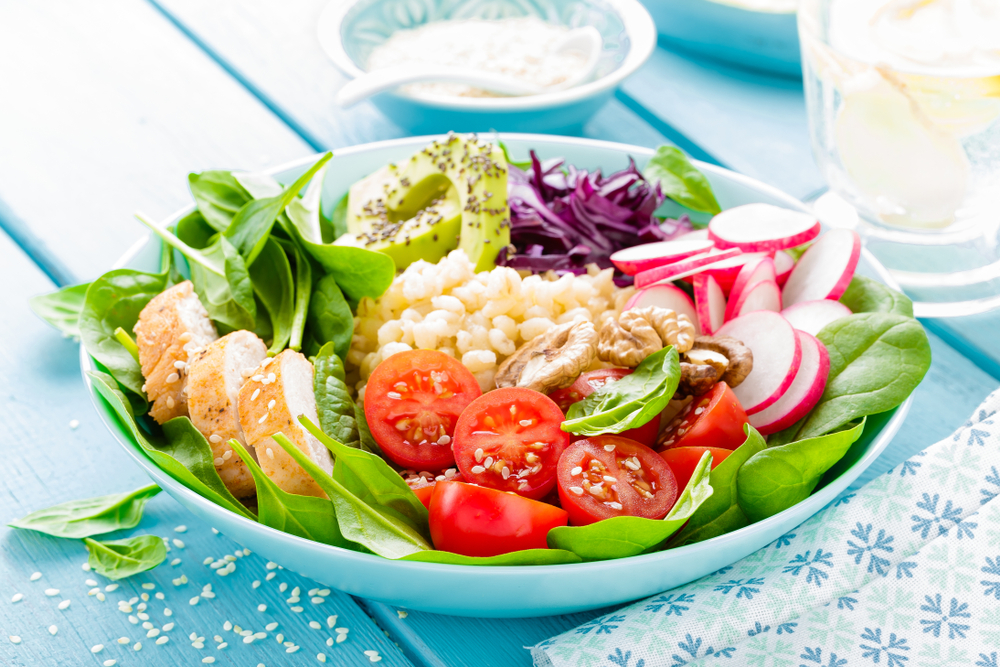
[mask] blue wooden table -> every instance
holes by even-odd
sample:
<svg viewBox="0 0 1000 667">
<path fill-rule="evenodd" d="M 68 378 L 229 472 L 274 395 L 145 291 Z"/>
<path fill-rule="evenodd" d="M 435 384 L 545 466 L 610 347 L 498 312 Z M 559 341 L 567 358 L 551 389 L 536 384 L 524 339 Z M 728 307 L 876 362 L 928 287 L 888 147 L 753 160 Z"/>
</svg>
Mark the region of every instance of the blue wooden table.
<svg viewBox="0 0 1000 667">
<path fill-rule="evenodd" d="M 321 52 L 314 36 L 314 24 L 326 0 L 291 0 L 282 3 L 241 0 L 112 0 L 99 3 L 44 0 L 0 3 L 0 224 L 0 388 L 0 524 L 55 502 L 136 488 L 148 482 L 100 424 L 80 378 L 77 347 L 30 314 L 27 297 L 99 275 L 144 234 L 131 215 L 137 209 L 159 219 L 188 203 L 186 173 L 207 168 L 260 169 L 320 151 L 404 134 L 367 103 L 344 112 L 332 102 L 343 78 Z M 0 665 L 338 664 L 527 666 L 526 647 L 589 619 L 591 614 L 524 620 L 461 619 L 403 610 L 330 591 L 246 552 L 162 494 L 150 502 L 140 529 L 171 539 L 169 560 L 151 572 L 123 581 L 118 588 L 81 568 L 87 557 L 83 544 L 0 528 Z M 809 201 L 825 187 L 809 149 L 801 84 L 702 62 L 659 48 L 650 60 L 583 129 L 584 136 L 650 146 L 672 141 L 698 158 L 733 168 Z M 934 360 L 902 431 L 859 485 L 955 429 L 1000 380 L 999 315 L 929 324 Z M 225 577 L 207 563 L 228 557 L 237 569 Z"/>
</svg>

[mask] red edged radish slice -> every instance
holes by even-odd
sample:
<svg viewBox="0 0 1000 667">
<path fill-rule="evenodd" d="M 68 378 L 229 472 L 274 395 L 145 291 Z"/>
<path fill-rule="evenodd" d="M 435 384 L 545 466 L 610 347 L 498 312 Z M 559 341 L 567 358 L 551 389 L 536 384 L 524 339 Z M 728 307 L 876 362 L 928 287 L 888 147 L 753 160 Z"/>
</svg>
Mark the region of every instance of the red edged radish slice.
<svg viewBox="0 0 1000 667">
<path fill-rule="evenodd" d="M 860 257 L 861 243 L 859 236 L 855 231 L 841 228 L 836 228 L 827 232 L 804 253 L 789 276 L 783 290 L 783 301 L 785 308 L 801 302 L 825 299 L 838 300 L 849 285 Z"/>
<path fill-rule="evenodd" d="M 643 244 L 620 250 L 610 256 L 612 263 L 627 275 L 631 275 L 660 266 L 676 262 L 691 256 L 706 253 L 714 247 L 714 242 L 707 240 L 667 241 Z"/>
<path fill-rule="evenodd" d="M 816 238 L 820 232 L 820 224 L 814 216 L 801 212 L 761 203 L 756 203 L 735 207 L 722 212 L 713 217 L 708 226 L 710 239 L 714 241 L 719 248 L 738 248 L 747 252 L 770 252 L 797 246 Z"/>
<path fill-rule="evenodd" d="M 709 240 L 708 231 L 708 227 L 703 227 L 705 228 L 695 229 L 678 236 L 672 240 L 678 241 L 683 240 L 683 241 L 694 240 Z"/>
<path fill-rule="evenodd" d="M 743 382 L 732 390 L 748 415 L 759 412 L 774 404 L 786 391 L 793 381 L 801 362 L 801 344 L 796 331 L 780 314 L 770 311 L 755 311 L 739 317 L 726 323 L 716 332 L 715 336 L 727 336 L 737 339 L 750 348 L 753 355 L 753 369 Z"/>
<path fill-rule="evenodd" d="M 713 251 L 692 257 L 667 265 L 653 268 L 636 274 L 634 283 L 637 288 L 642 288 L 655 283 L 679 279 L 700 272 L 704 267 L 712 265 L 742 253 L 736 248 L 720 251 Z"/>
<path fill-rule="evenodd" d="M 805 332 L 814 336 L 825 326 L 833 321 L 852 314 L 850 309 L 838 301 L 826 299 L 821 300 L 801 302 L 784 309 L 781 313 L 797 330 Z"/>
<path fill-rule="evenodd" d="M 638 291 L 627 301 L 623 309 L 640 308 L 650 306 L 657 306 L 670 309 L 679 314 L 687 315 L 694 325 L 696 332 L 701 332 L 699 325 L 699 316 L 695 304 L 683 290 L 671 284 L 657 284 Z"/>
<path fill-rule="evenodd" d="M 802 350 L 802 361 L 791 385 L 781 398 L 769 407 L 748 417 L 748 422 L 764 435 L 768 435 L 792 426 L 809 412 L 816 404 L 824 392 L 830 369 L 830 363 L 828 351 L 820 341 L 806 332 L 797 331 Z"/>
<path fill-rule="evenodd" d="M 706 273 L 699 273 L 694 276 L 694 283 L 695 301 L 702 334 L 710 336 L 723 325 L 726 307 L 726 298 L 721 288 L 716 280 Z"/>
<path fill-rule="evenodd" d="M 739 314 L 738 304 L 742 299 L 744 292 L 760 282 L 767 281 L 776 281 L 776 274 L 774 262 L 770 257 L 763 256 L 756 259 L 746 262 L 740 270 L 732 286 L 729 296 L 729 306 L 727 310 L 726 319 L 732 319 Z"/>
<path fill-rule="evenodd" d="M 776 281 L 779 286 L 783 286 L 795 265 L 795 261 L 792 256 L 783 250 L 780 250 L 775 253 L 774 259 L 776 275 Z"/>
<path fill-rule="evenodd" d="M 727 311 L 727 319 L 734 319 L 752 312 L 761 311 L 781 312 L 781 292 L 774 280 L 765 280 L 757 283 L 742 292 L 738 301 L 734 301 L 731 296 L 729 302 L 731 306 L 735 303 L 731 317 Z"/>
<path fill-rule="evenodd" d="M 729 295 L 735 282 L 735 280 L 745 264 L 767 256 L 766 253 L 746 253 L 705 268 L 705 272 L 712 276 L 719 284 L 725 294 Z"/>
</svg>

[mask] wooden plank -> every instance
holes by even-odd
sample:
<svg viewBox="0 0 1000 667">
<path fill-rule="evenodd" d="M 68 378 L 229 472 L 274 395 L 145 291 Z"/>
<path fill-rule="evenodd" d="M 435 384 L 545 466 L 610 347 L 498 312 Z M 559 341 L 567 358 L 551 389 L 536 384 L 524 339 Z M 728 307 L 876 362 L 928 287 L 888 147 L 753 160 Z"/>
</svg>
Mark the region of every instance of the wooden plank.
<svg viewBox="0 0 1000 667">
<path fill-rule="evenodd" d="M 221 558 L 235 553 L 240 545 L 213 531 L 164 493 L 151 500 L 138 531 L 183 540 L 183 548 L 174 543 L 168 558 L 182 560 L 176 567 L 166 562 L 152 571 L 121 581 L 119 590 L 105 593 L 105 602 L 88 595 L 88 577 L 103 586 L 113 583 L 80 568 L 87 555 L 82 543 L 5 527 L 10 520 L 55 503 L 146 486 L 150 481 L 109 434 L 95 412 L 81 379 L 76 342 L 63 338 L 28 311 L 27 296 L 52 289 L 51 283 L 7 237 L 0 233 L 0 283 L 9 286 L 0 293 L 0 396 L 0 451 L 4 473 L 0 494 L 0 665 L 80 664 L 115 659 L 120 664 L 170 665 L 199 663 L 206 656 L 214 656 L 220 664 L 288 664 L 287 648 L 274 641 L 277 632 L 301 647 L 297 661 L 313 663 L 322 651 L 334 665 L 371 665 L 364 650 L 377 650 L 383 657 L 382 664 L 404 666 L 411 664 L 349 596 L 334 591 L 320 604 L 311 604 L 307 591 L 320 586 L 305 578 L 277 568 L 271 581 L 264 558 L 254 555 L 235 557 L 236 571 L 224 578 L 202 562 L 205 557 Z M 118 602 L 146 593 L 151 597 L 146 612 L 157 629 L 172 621 L 176 627 L 160 634 L 169 638 L 163 646 L 117 609 Z M 247 645 L 240 636 L 223 628 L 226 620 L 267 636 Z M 325 640 L 337 637 L 326 618 L 337 614 L 336 626 L 351 629 L 345 642 L 327 648 Z M 295 613 L 286 601 L 295 587 L 301 587 L 303 613 Z M 209 583 L 217 596 L 188 604 Z M 187 636 L 193 632 L 205 637 L 205 649 L 194 648 Z M 186 574 L 188 583 L 175 587 L 171 580 Z M 220 635 L 229 646 L 218 650 L 214 635 Z M 99 643 L 106 647 L 94 657 L 89 649 Z M 10 603 L 16 592 L 25 595 L 21 602 Z M 66 610 L 57 609 L 61 600 L 72 601 Z M 23 642 L 14 645 L 7 636 L 18 635 Z M 58 588 L 59 594 L 49 597 L 42 591 Z M 34 571 L 43 573 L 38 581 L 29 581 Z M 153 591 L 140 588 L 143 583 L 156 584 Z M 144 645 L 137 655 L 132 647 L 137 641 Z M 311 620 L 321 624 L 320 631 L 309 627 Z M 271 622 L 279 623 L 274 631 L 264 629 Z M 185 533 L 175 532 L 175 527 L 187 524 Z M 121 636 L 130 640 L 126 646 L 116 642 Z M 47 629 L 52 624 L 58 629 L 54 637 Z M 257 604 L 267 604 L 267 611 L 258 611 Z"/>
<path fill-rule="evenodd" d="M 90 278 L 109 266 L 144 232 L 131 216 L 137 208 L 155 217 L 165 216 L 190 201 L 185 174 L 214 167 L 263 168 L 311 153 L 311 148 L 146 3 L 124 0 L 86 4 L 54 0 L 0 5 L 0 77 L 6 102 L 0 112 L 0 199 L 8 205 L 0 223 L 12 232 L 22 246 L 40 248 L 63 261 L 65 273 Z M 30 227 L 16 224 L 16 218 L 30 221 Z"/>
</svg>

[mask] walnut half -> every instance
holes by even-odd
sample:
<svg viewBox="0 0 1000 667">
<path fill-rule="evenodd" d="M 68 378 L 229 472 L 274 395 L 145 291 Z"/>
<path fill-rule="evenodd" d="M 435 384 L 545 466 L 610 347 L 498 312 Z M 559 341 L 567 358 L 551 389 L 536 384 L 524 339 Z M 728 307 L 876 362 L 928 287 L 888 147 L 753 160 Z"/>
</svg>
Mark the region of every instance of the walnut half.
<svg viewBox="0 0 1000 667">
<path fill-rule="evenodd" d="M 618 366 L 633 367 L 637 366 L 648 356 L 660 350 L 666 345 L 674 345 L 681 354 L 691 349 L 695 336 L 694 326 L 686 315 L 678 315 L 672 310 L 655 306 L 640 308 L 633 308 L 622 313 L 617 320 L 609 319 L 604 322 L 600 334 L 598 346 L 598 355 L 601 360 Z"/>
<path fill-rule="evenodd" d="M 517 386 L 532 389 L 544 393 L 569 386 L 583 372 L 589 367 L 596 357 L 598 335 L 592 323 L 585 321 L 575 321 L 558 326 L 526 343 L 500 365 L 495 378 L 497 388 Z"/>
</svg>

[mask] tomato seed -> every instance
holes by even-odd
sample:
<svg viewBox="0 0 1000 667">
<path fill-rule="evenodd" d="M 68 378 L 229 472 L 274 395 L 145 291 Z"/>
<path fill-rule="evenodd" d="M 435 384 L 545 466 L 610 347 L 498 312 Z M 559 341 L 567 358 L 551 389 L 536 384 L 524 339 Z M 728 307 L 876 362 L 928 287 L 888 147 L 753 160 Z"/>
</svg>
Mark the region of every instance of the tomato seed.
<svg viewBox="0 0 1000 667">
<path fill-rule="evenodd" d="M 584 493 L 584 489 L 580 487 L 574 486 L 569 488 L 570 491 L 577 495 L 581 495 Z"/>
<path fill-rule="evenodd" d="M 539 462 L 539 456 L 531 452 L 530 452 L 526 454 L 525 459 L 529 464 L 533 464 Z"/>
<path fill-rule="evenodd" d="M 533 420 L 529 419 L 524 419 L 526 420 L 520 420 L 518 423 L 523 427 L 528 427 L 532 425 L 533 424 Z"/>
<path fill-rule="evenodd" d="M 471 467 L 471 472 L 474 474 L 480 474 L 484 472 L 487 469 L 480 465 L 479 465 Z"/>
<path fill-rule="evenodd" d="M 578 466 L 571 470 L 571 475 L 576 476 L 581 474 L 582 472 L 582 468 Z"/>
<path fill-rule="evenodd" d="M 475 452 L 474 456 L 477 463 L 483 462 L 482 461 L 484 456 L 484 452 L 482 448 L 478 448 Z"/>
<path fill-rule="evenodd" d="M 614 445 L 610 445 L 610 444 L 604 446 L 605 451 L 612 452 L 616 451 L 616 446 Z"/>
</svg>

